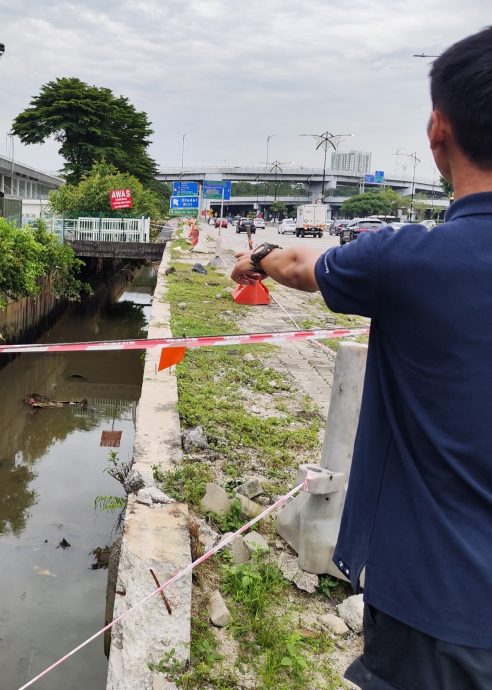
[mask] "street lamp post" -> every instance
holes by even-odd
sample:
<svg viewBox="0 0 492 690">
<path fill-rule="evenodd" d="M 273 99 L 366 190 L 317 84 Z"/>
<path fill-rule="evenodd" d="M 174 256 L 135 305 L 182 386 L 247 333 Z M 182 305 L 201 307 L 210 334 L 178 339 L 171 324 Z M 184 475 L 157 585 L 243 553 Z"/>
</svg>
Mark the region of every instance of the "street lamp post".
<svg viewBox="0 0 492 690">
<path fill-rule="evenodd" d="M 265 170 L 265 174 L 268 170 L 269 158 L 269 145 L 270 139 L 277 135 L 271 134 L 266 137 L 266 149 Z M 268 182 L 265 175 L 265 204 L 266 206 L 266 201 L 268 186 Z"/>
<path fill-rule="evenodd" d="M 404 147 L 402 147 L 397 149 L 394 155 L 396 157 L 395 168 L 395 176 L 397 175 L 398 167 L 398 159 L 401 154 L 399 153 L 404 150 Z"/>
<path fill-rule="evenodd" d="M 319 150 L 322 146 L 324 149 L 323 171 L 322 182 L 322 188 L 321 195 L 322 203 L 324 203 L 326 172 L 326 162 L 328 146 L 330 145 L 337 154 L 338 152 L 338 147 L 341 137 L 350 137 L 354 134 L 334 134 L 328 131 L 321 134 L 302 134 L 299 136 L 305 136 L 314 137 L 318 143 L 315 150 Z M 335 139 L 337 143 L 332 143 Z"/>
<path fill-rule="evenodd" d="M 411 193 L 410 214 L 410 221 L 414 220 L 413 219 L 414 202 L 415 190 L 415 179 L 416 165 L 422 161 L 417 157 L 416 152 L 410 154 L 402 153 L 398 154 L 410 158 L 412 158 L 413 162 L 413 172 Z"/>
<path fill-rule="evenodd" d="M 274 134 L 271 134 L 267 136 L 266 141 L 266 166 L 264 167 L 268 168 L 269 158 L 269 145 L 270 139 L 277 135 Z"/>
</svg>

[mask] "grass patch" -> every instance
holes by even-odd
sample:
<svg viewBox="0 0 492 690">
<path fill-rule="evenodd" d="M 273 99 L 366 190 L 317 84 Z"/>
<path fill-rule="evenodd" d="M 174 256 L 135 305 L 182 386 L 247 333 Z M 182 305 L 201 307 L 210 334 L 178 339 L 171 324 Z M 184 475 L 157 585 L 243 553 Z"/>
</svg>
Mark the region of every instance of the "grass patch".
<svg viewBox="0 0 492 690">
<path fill-rule="evenodd" d="M 200 425 L 204 428 L 212 454 L 223 462 L 223 470 L 231 477 L 236 478 L 257 458 L 270 477 L 284 478 L 289 469 L 297 467 L 299 454 L 318 447 L 321 420 L 315 416 L 309 420 L 295 411 L 295 397 L 286 378 L 274 369 L 265 366 L 263 360 L 274 349 L 270 345 L 203 348 L 189 351 L 183 363 L 177 366 L 179 400 L 178 410 L 183 428 Z M 248 308 L 234 303 L 228 293 L 222 289 L 231 285 L 229 278 L 211 269 L 207 276 L 191 273 L 189 265 L 175 262 L 176 273 L 170 274 L 168 297 L 171 303 L 171 323 L 174 334 L 192 336 L 237 332 L 235 316 L 244 314 Z M 254 400 L 257 393 L 281 397 L 284 402 L 290 396 L 291 409 L 285 417 L 251 414 L 246 398 Z"/>
<path fill-rule="evenodd" d="M 157 483 L 162 486 L 163 490 L 170 496 L 175 499 L 189 504 L 194 507 L 198 507 L 201 499 L 205 493 L 205 484 L 213 480 L 213 476 L 211 468 L 207 465 L 200 462 L 185 461 L 175 468 L 164 473 L 158 466 L 153 466 L 154 478 Z"/>
</svg>

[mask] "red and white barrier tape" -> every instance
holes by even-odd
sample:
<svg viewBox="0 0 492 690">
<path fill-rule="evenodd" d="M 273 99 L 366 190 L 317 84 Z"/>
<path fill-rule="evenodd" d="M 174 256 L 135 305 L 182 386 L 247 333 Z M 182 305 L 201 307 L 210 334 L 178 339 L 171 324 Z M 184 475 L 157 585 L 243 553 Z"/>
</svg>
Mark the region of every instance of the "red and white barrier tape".
<svg viewBox="0 0 492 690">
<path fill-rule="evenodd" d="M 178 337 L 113 341 L 98 341 L 46 344 L 0 344 L 0 354 L 47 353 L 86 351 L 146 350 L 157 348 L 191 348 L 217 346 L 240 345 L 262 343 L 274 343 L 286 340 L 313 340 L 365 335 L 369 334 L 369 328 L 357 328 L 353 329 L 341 328 L 323 329 L 240 334 L 192 337 Z"/>
<path fill-rule="evenodd" d="M 149 600 L 185 575 L 191 572 L 199 565 L 217 553 L 230 543 L 237 537 L 249 529 L 259 521 L 281 506 L 289 499 L 297 494 L 301 489 L 308 490 L 309 479 L 317 475 L 308 471 L 305 481 L 280 498 L 272 505 L 267 508 L 254 518 L 226 538 L 222 540 L 214 547 L 177 573 L 159 587 L 150 593 L 118 617 L 59 659 L 18 689 L 19 690 L 25 690 L 59 666 L 75 654 L 104 633 L 118 623 L 129 614 L 133 612 Z"/>
</svg>

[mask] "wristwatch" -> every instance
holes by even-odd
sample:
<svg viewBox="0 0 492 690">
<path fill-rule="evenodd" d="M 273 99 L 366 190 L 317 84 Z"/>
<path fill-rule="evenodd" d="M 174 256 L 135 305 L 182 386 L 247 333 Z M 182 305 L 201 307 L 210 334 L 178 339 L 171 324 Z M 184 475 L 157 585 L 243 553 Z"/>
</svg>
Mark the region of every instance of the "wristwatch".
<svg viewBox="0 0 492 690">
<path fill-rule="evenodd" d="M 253 270 L 266 275 L 265 271 L 261 267 L 261 261 L 276 248 L 282 249 L 279 245 L 267 243 L 263 243 L 256 247 L 253 252 L 250 256 L 250 260 Z"/>
</svg>

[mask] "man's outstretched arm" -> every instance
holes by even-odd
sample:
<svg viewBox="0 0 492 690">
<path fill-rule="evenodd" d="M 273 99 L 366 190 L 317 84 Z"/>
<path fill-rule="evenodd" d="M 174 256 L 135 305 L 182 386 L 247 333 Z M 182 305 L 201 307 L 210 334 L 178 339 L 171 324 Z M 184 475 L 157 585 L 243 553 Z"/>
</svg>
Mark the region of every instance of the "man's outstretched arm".
<svg viewBox="0 0 492 690">
<path fill-rule="evenodd" d="M 315 266 L 320 254 L 314 250 L 303 248 L 292 247 L 285 249 L 274 249 L 260 261 L 261 273 L 256 272 L 250 261 L 251 251 L 241 252 L 235 255 L 236 263 L 231 274 L 232 279 L 240 284 L 249 284 L 267 276 L 285 286 L 308 292 L 316 292 L 319 288 L 315 276 Z"/>
</svg>

